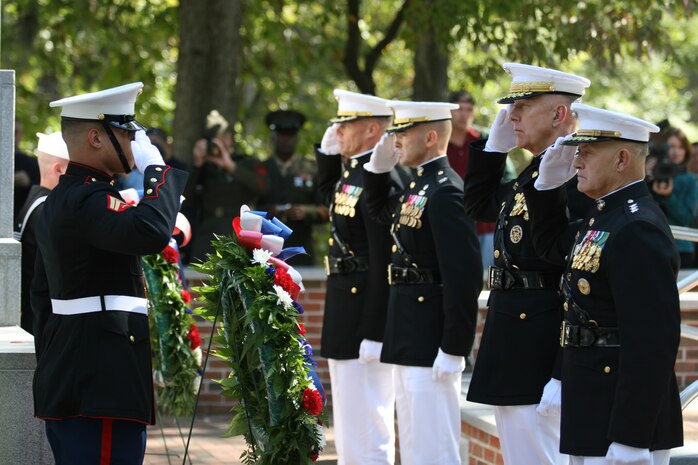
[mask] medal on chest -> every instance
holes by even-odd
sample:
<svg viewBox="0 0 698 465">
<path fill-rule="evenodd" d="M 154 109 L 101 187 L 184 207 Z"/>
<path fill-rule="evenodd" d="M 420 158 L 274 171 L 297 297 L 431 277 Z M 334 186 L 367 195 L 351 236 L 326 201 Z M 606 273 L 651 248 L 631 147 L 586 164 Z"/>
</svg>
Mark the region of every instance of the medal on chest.
<svg viewBox="0 0 698 465">
<path fill-rule="evenodd" d="M 421 219 L 428 199 L 425 196 L 421 195 L 410 194 L 407 198 L 401 205 L 399 224 L 418 229 L 422 228 L 422 223 Z M 424 193 L 421 190 L 420 194 Z"/>
<path fill-rule="evenodd" d="M 515 203 L 510 212 L 508 216 L 517 216 L 522 215 L 525 221 L 529 221 L 529 218 L 526 201 L 523 193 L 516 193 L 514 197 Z"/>
<path fill-rule="evenodd" d="M 590 230 L 585 235 L 581 241 L 575 245 L 572 257 L 571 268 L 594 273 L 598 271 L 600 264 L 601 254 L 610 234 L 610 232 Z"/>
<path fill-rule="evenodd" d="M 355 208 L 363 189 L 361 187 L 348 184 L 343 184 L 341 190 L 342 191 L 335 192 L 334 206 L 333 208 L 336 215 L 354 217 L 356 213 Z"/>
</svg>

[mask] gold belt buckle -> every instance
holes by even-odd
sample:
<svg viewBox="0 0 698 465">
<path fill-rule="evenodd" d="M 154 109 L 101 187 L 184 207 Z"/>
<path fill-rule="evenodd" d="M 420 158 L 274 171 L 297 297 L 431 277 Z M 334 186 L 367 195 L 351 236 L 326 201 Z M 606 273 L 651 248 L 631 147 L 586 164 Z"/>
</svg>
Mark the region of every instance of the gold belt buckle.
<svg viewBox="0 0 698 465">
<path fill-rule="evenodd" d="M 560 336 L 560 346 L 563 347 L 565 346 L 565 335 L 567 326 L 566 321 L 567 320 L 563 320 L 561 325 Z"/>
<path fill-rule="evenodd" d="M 387 268 L 388 276 L 388 281 L 389 285 L 392 285 L 392 263 L 390 263 Z"/>
<path fill-rule="evenodd" d="M 329 256 L 324 256 L 324 268 L 327 276 L 331 275 L 330 274 L 330 271 Z"/>
</svg>

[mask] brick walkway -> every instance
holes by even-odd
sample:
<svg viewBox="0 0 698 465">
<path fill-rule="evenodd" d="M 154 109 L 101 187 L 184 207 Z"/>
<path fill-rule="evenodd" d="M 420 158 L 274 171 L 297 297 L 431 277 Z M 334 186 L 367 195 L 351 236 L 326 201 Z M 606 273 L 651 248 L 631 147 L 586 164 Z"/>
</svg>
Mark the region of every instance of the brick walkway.
<svg viewBox="0 0 698 465">
<path fill-rule="evenodd" d="M 242 464 L 239 458 L 246 447 L 243 437 L 221 438 L 227 429 L 230 416 L 217 416 L 197 417 L 188 452 L 188 459 L 186 465 L 238 465 Z M 173 419 L 165 417 L 162 422 L 164 427 L 162 431 L 160 426 L 148 427 L 147 447 L 144 465 L 183 465 L 184 451 L 184 445 L 180 437 L 179 430 Z M 321 465 L 336 465 L 337 459 L 334 444 L 333 430 L 329 427 L 326 431 L 327 444 L 316 464 Z M 179 423 L 186 441 L 191 419 L 183 421 L 181 419 Z M 166 445 L 163 439 L 163 431 L 166 439 Z"/>
</svg>

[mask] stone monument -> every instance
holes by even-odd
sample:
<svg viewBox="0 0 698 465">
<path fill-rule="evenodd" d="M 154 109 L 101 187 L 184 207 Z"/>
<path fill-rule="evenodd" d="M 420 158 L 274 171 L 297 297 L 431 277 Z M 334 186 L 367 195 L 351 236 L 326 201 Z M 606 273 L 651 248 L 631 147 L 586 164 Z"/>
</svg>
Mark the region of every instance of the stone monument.
<svg viewBox="0 0 698 465">
<path fill-rule="evenodd" d="M 12 239 L 13 221 L 14 159 L 15 75 L 13 70 L 0 70 L 0 464 L 27 465 L 46 465 L 54 463 L 45 435 L 42 422 L 33 416 L 32 380 L 36 362 L 33 337 L 19 327 L 20 319 L 21 250 L 20 243 Z"/>
</svg>

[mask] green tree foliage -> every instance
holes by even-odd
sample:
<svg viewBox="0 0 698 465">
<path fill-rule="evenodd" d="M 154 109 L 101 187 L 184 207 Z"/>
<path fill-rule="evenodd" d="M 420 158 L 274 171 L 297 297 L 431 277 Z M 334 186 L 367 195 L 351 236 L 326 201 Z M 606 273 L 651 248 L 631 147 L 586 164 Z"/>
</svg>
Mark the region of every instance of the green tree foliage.
<svg viewBox="0 0 698 465">
<path fill-rule="evenodd" d="M 175 80 L 173 72 L 177 57 L 177 35 L 176 0 L 115 0 L 108 2 L 93 0 L 13 0 L 2 2 L 2 68 L 16 70 L 17 99 L 16 113 L 24 125 L 25 138 L 24 145 L 31 148 L 35 145 L 34 132 L 59 129 L 58 111 L 48 108 L 48 102 L 62 97 L 135 81 L 142 81 L 147 85 L 139 101 L 139 114 L 146 115 L 142 122 L 149 125 L 165 125 L 173 110 L 172 91 Z"/>
</svg>

